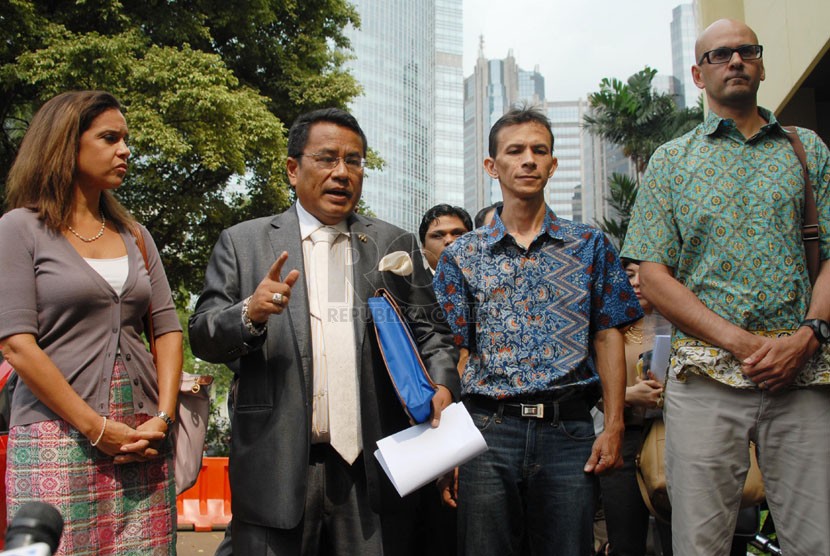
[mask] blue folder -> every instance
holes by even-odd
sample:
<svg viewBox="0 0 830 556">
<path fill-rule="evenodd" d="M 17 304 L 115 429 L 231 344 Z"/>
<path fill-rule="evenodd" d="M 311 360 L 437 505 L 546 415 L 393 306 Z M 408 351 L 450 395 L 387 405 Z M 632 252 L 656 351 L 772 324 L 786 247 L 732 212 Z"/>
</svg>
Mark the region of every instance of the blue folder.
<svg viewBox="0 0 830 556">
<path fill-rule="evenodd" d="M 375 330 L 388 373 L 404 410 L 413 422 L 420 423 L 428 419 L 431 412 L 431 401 L 437 388 L 427 373 L 408 324 L 393 297 L 384 289 L 380 289 L 375 292 L 375 296 L 368 300 Z"/>
</svg>

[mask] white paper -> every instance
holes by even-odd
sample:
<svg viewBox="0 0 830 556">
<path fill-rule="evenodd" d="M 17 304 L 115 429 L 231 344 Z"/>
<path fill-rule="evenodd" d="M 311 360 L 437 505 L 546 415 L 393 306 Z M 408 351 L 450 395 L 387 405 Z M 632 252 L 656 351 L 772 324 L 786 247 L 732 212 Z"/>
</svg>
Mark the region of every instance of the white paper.
<svg viewBox="0 0 830 556">
<path fill-rule="evenodd" d="M 374 454 L 402 498 L 410 493 L 487 450 L 487 445 L 463 404 L 455 402 L 443 410 L 439 427 L 433 429 L 428 422 L 419 424 L 378 441 L 378 448 Z"/>
<path fill-rule="evenodd" d="M 658 381 L 664 382 L 669 364 L 671 348 L 671 337 L 668 335 L 655 335 L 653 350 L 650 370 Z"/>
</svg>

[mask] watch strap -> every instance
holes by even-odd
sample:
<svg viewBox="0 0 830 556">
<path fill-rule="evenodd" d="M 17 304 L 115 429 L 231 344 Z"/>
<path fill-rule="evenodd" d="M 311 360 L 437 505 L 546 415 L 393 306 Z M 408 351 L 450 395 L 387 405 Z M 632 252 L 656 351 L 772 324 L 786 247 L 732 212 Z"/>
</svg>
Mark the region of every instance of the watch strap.
<svg viewBox="0 0 830 556">
<path fill-rule="evenodd" d="M 166 412 L 162 411 L 158 411 L 155 415 L 155 417 L 157 417 L 161 419 L 166 423 L 168 427 L 172 426 L 174 422 L 174 419 L 167 414 Z"/>
</svg>

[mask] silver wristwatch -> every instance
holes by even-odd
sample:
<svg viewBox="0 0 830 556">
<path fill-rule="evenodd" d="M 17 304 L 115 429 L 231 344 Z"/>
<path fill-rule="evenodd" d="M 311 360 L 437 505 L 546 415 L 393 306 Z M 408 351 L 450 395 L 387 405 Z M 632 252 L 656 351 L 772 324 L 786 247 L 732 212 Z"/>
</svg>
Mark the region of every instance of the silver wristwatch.
<svg viewBox="0 0 830 556">
<path fill-rule="evenodd" d="M 167 414 L 166 412 L 162 411 L 158 411 L 155 415 L 155 417 L 157 417 L 161 419 L 165 422 L 168 427 L 171 427 L 174 423 L 174 419 Z"/>
</svg>

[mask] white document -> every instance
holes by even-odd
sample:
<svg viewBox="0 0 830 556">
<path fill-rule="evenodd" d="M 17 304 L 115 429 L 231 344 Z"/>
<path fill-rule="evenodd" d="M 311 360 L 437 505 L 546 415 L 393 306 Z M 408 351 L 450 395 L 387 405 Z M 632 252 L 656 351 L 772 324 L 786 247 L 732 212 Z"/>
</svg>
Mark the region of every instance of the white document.
<svg viewBox="0 0 830 556">
<path fill-rule="evenodd" d="M 670 360 L 671 344 L 671 337 L 668 335 L 655 335 L 652 357 L 650 370 L 654 375 L 656 380 L 664 383 Z"/>
<path fill-rule="evenodd" d="M 487 450 L 487 445 L 479 430 L 475 426 L 463 403 L 454 403 L 442 411 L 440 427 L 432 428 L 428 422 L 419 424 L 378 441 L 378 448 L 374 454 L 400 495 L 404 496 Z"/>
</svg>

